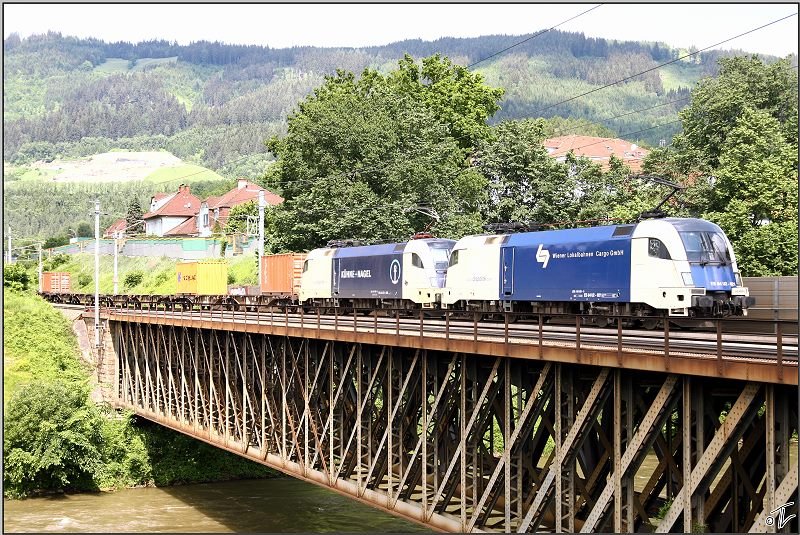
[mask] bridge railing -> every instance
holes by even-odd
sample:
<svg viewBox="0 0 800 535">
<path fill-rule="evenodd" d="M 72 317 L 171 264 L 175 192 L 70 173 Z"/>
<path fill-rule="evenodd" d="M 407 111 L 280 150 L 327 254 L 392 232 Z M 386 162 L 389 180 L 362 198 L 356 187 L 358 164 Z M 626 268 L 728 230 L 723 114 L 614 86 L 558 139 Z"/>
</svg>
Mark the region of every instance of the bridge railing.
<svg viewBox="0 0 800 535">
<path fill-rule="evenodd" d="M 447 341 L 447 349 L 458 350 L 484 342 L 501 344 L 507 356 L 511 346 L 529 346 L 529 357 L 542 358 L 545 348 L 563 347 L 575 352 L 577 360 L 593 351 L 615 352 L 621 366 L 623 358 L 631 358 L 631 353 L 663 354 L 665 359 L 714 359 L 721 372 L 724 361 L 734 360 L 778 366 L 780 378 L 785 368 L 796 375 L 798 356 L 798 336 L 791 333 L 796 323 L 778 320 L 738 318 L 697 319 L 691 318 L 672 318 L 681 322 L 681 327 L 660 318 L 618 315 L 612 316 L 512 312 L 488 313 L 460 310 L 424 310 L 412 311 L 390 308 L 377 310 L 351 307 L 312 308 L 295 305 L 276 306 L 260 305 L 180 305 L 150 302 L 131 309 L 118 302 L 103 309 L 140 318 L 156 316 L 185 320 L 199 321 L 210 328 L 214 322 L 246 326 L 277 326 L 285 329 L 300 328 L 319 337 L 324 332 L 353 333 L 362 337 L 372 335 L 375 341 L 389 335 L 401 346 L 401 337 L 441 338 Z"/>
</svg>

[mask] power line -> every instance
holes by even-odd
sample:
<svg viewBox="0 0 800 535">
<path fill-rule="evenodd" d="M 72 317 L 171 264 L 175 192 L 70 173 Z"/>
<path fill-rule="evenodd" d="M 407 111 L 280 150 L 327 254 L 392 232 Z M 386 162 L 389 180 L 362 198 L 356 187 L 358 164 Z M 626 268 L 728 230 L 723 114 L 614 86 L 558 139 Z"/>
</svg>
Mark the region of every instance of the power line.
<svg viewBox="0 0 800 535">
<path fill-rule="evenodd" d="M 467 66 L 466 69 L 470 69 L 476 65 L 501 54 L 513 48 L 538 37 L 556 28 L 581 16 L 603 5 L 604 4 L 599 4 L 581 13 L 563 21 L 545 30 L 544 30 L 499 51 L 491 55 L 477 61 Z"/>
<path fill-rule="evenodd" d="M 659 104 L 645 108 L 628 112 L 600 120 L 603 121 L 611 121 L 615 119 L 642 112 L 684 101 L 690 99 L 692 96 L 688 96 L 682 98 Z M 574 127 L 559 131 L 554 133 L 555 137 L 579 130 L 584 126 L 576 126 Z"/>
<path fill-rule="evenodd" d="M 530 114 L 535 115 L 559 105 L 566 103 L 618 84 L 632 79 L 665 66 L 695 55 L 748 34 L 752 33 L 794 16 L 796 16 L 796 12 L 781 18 L 780 18 L 727 39 L 699 50 L 678 57 L 674 59 L 625 78 L 605 85 L 555 103 L 535 111 Z"/>
</svg>

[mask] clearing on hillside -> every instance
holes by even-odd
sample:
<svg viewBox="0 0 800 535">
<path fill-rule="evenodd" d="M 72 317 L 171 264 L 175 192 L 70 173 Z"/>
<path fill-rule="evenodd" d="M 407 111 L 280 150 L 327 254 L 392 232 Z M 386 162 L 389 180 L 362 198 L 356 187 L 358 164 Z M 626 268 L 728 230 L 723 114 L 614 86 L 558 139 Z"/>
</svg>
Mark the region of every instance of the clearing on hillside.
<svg viewBox="0 0 800 535">
<path fill-rule="evenodd" d="M 168 152 L 130 152 L 114 151 L 75 160 L 55 160 L 51 162 L 36 162 L 30 165 L 32 169 L 46 172 L 47 179 L 58 183 L 75 182 L 116 182 L 141 181 L 158 171 L 166 171 L 179 170 L 185 166 L 183 161 Z M 214 173 L 209 170 L 207 176 Z"/>
</svg>

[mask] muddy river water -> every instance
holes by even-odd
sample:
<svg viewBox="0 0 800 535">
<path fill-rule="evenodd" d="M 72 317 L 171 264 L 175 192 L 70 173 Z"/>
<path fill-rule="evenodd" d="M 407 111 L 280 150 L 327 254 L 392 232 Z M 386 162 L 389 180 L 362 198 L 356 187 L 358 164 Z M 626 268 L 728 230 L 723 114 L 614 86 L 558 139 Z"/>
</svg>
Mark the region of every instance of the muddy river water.
<svg viewBox="0 0 800 535">
<path fill-rule="evenodd" d="M 159 488 L 126 489 L 110 493 L 78 494 L 20 500 L 4 500 L 3 532 L 72 532 L 76 531 L 105 532 L 399 532 L 426 531 L 424 527 L 390 515 L 323 488 L 294 479 L 276 479 L 240 481 Z"/>
</svg>

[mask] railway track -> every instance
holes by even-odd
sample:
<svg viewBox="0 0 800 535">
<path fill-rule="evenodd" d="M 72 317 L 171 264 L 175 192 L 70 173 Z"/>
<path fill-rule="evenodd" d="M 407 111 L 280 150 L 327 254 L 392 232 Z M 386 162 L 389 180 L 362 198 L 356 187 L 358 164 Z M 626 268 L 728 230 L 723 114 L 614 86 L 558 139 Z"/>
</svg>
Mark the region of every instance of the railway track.
<svg viewBox="0 0 800 535">
<path fill-rule="evenodd" d="M 309 329 L 342 330 L 361 333 L 394 334 L 406 336 L 447 337 L 453 339 L 522 344 L 541 341 L 546 345 L 579 346 L 583 350 L 618 348 L 637 351 L 659 352 L 703 358 L 754 359 L 760 362 L 777 361 L 779 353 L 784 364 L 798 361 L 798 337 L 794 335 L 777 336 L 767 334 L 725 333 L 719 339 L 716 333 L 677 330 L 668 332 L 627 329 L 567 326 L 532 323 L 520 323 L 510 324 L 481 321 L 476 322 L 423 318 L 411 318 L 340 315 L 305 315 L 281 312 L 213 311 L 187 311 L 107 309 L 117 315 L 158 317 L 164 319 L 201 321 L 211 323 L 234 323 L 245 326 L 265 326 L 270 325 Z"/>
</svg>

